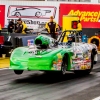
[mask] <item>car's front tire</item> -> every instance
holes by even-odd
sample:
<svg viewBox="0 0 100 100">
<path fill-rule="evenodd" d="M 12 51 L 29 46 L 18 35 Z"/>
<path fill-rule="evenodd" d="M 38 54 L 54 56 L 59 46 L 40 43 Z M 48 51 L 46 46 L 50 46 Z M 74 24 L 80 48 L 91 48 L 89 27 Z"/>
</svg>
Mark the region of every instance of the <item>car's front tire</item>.
<svg viewBox="0 0 100 100">
<path fill-rule="evenodd" d="M 63 58 L 62 62 L 61 69 L 60 71 L 45 71 L 45 73 L 49 74 L 53 73 L 51 74 L 56 74 L 54 73 L 61 75 L 65 75 L 66 74 L 67 62 L 67 57 L 66 54 Z"/>
<path fill-rule="evenodd" d="M 66 54 L 63 58 L 61 69 L 61 74 L 64 75 L 66 74 L 67 62 L 67 58 Z"/>
<path fill-rule="evenodd" d="M 23 70 L 14 70 L 14 73 L 18 75 L 22 74 L 23 72 Z"/>
</svg>

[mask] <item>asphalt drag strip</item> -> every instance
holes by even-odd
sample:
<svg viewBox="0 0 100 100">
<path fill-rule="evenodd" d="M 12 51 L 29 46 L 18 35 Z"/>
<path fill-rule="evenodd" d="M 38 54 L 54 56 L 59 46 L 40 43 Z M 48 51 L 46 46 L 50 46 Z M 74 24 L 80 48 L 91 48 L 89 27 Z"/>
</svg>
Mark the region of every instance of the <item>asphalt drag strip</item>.
<svg viewBox="0 0 100 100">
<path fill-rule="evenodd" d="M 76 75 L 72 72 L 67 72 L 66 75 L 63 76 L 56 73 L 49 74 L 43 73 L 45 72 L 35 71 L 23 71 L 25 72 L 21 75 L 16 75 L 13 71 L 13 70 L 8 69 L 4 69 L 0 70 L 0 100 L 91 100 L 100 96 L 100 63 L 98 63 L 94 66 L 93 70 L 90 75 L 84 76 Z"/>
<path fill-rule="evenodd" d="M 0 79 L 0 100 L 58 100 L 56 99 L 63 100 L 64 98 L 64 97 L 75 94 L 75 93 L 83 91 L 85 89 L 98 85 L 100 82 L 99 83 L 100 78 L 100 74 L 98 73 L 92 72 L 90 75 L 86 76 L 78 76 L 73 73 L 68 73 L 64 76 L 63 76 L 56 74 L 47 74 L 42 72 L 38 72 L 26 71 L 21 75 L 15 75 L 12 70 L 3 70 L 0 74 L 2 77 Z M 4 73 L 5 71 L 5 75 Z M 71 100 L 70 98 L 69 100 Z"/>
<path fill-rule="evenodd" d="M 92 72 L 100 72 L 100 62 L 95 65 L 94 66 L 92 70 Z"/>
<path fill-rule="evenodd" d="M 68 96 L 61 99 L 57 99 L 60 100 L 100 100 L 100 84 L 97 85 L 92 87 L 91 87 L 82 91 Z"/>
</svg>

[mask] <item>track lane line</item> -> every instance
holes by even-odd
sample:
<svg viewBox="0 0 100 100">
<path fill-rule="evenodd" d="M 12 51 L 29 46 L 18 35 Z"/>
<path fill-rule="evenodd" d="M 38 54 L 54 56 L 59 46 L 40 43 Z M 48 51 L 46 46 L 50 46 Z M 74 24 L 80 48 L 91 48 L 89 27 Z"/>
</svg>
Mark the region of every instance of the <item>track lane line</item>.
<svg viewBox="0 0 100 100">
<path fill-rule="evenodd" d="M 100 100 L 100 96 L 98 97 L 97 97 L 91 100 Z"/>
</svg>

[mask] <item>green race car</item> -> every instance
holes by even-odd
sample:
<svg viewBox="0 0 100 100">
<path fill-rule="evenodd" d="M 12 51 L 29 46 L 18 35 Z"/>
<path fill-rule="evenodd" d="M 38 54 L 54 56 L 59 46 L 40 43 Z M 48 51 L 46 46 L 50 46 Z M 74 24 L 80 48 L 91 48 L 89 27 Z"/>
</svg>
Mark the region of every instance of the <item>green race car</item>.
<svg viewBox="0 0 100 100">
<path fill-rule="evenodd" d="M 79 42 L 73 42 L 71 46 L 68 46 L 67 43 L 64 43 L 60 41 L 58 42 L 51 38 L 51 37 L 44 35 L 40 35 L 36 37 L 34 42 L 35 44 L 30 46 L 24 47 L 19 47 L 13 50 L 13 51 L 10 58 L 10 69 L 14 70 L 15 74 L 22 74 L 24 70 L 35 71 L 39 70 L 37 71 L 55 72 L 59 72 L 64 75 L 66 72 L 67 71 L 72 71 L 77 74 L 89 74 L 91 71 L 93 67 L 93 66 L 97 61 L 97 48 L 95 44 L 91 44 Z"/>
</svg>

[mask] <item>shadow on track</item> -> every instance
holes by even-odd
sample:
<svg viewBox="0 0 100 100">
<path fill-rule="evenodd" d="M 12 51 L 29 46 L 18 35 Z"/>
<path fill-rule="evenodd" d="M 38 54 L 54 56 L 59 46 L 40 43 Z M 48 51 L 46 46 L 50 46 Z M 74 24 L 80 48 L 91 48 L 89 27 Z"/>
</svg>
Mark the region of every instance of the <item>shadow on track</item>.
<svg viewBox="0 0 100 100">
<path fill-rule="evenodd" d="M 57 73 L 48 74 L 46 73 L 35 73 L 33 74 L 32 74 L 24 78 L 20 78 L 20 77 L 19 75 L 19 79 L 14 80 L 12 83 L 17 84 L 25 83 L 32 84 L 51 84 L 65 81 L 67 82 L 69 80 L 77 79 L 81 79 L 87 77 L 85 78 L 89 77 L 90 78 L 95 76 L 91 74 L 90 75 L 82 76 L 78 76 L 73 73 L 66 73 L 64 76 Z"/>
</svg>

